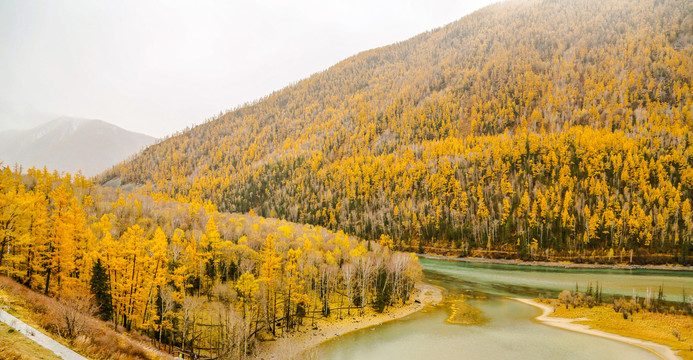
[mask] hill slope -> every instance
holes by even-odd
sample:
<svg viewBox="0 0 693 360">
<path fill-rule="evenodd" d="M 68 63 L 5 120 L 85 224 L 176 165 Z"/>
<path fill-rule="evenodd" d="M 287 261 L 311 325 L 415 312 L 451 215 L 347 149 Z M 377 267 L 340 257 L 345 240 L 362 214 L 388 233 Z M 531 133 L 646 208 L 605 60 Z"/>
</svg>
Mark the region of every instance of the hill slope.
<svg viewBox="0 0 693 360">
<path fill-rule="evenodd" d="M 693 227 L 690 199 L 693 195 L 691 115 L 693 67 L 693 3 L 679 0 L 649 1 L 509 1 L 490 6 L 449 25 L 390 46 L 363 52 L 303 81 L 170 138 L 102 176 L 102 182 L 118 176 L 126 182 L 152 183 L 159 192 L 193 199 L 207 198 L 226 211 L 256 210 L 259 214 L 342 229 L 371 239 L 389 233 L 402 247 L 441 248 L 459 253 L 482 249 L 533 258 L 561 256 L 579 260 L 610 261 L 627 253 L 635 261 L 654 261 L 649 253 L 668 253 L 661 261 L 686 261 Z"/>
<path fill-rule="evenodd" d="M 330 322 L 345 313 L 376 319 L 369 312 L 383 313 L 387 308 L 413 304 L 422 275 L 417 256 L 391 250 L 394 244 L 388 238 L 367 242 L 341 232 L 331 232 L 324 228 L 242 214 L 219 213 L 210 203 L 180 203 L 146 195 L 144 188 L 129 192 L 93 185 L 82 176 L 63 175 L 29 168 L 25 174 L 0 165 L 0 249 L 12 249 L 0 252 L 0 273 L 33 289 L 60 299 L 22 295 L 46 321 L 44 328 L 51 328 L 77 346 L 95 344 L 98 351 L 107 350 L 106 355 L 85 352 L 91 358 L 128 358 L 119 353 L 133 348 L 113 337 L 76 324 L 75 311 L 97 315 L 129 330 L 133 329 L 159 342 L 177 347 L 190 357 L 245 359 L 261 348 L 260 340 L 317 327 L 314 320 L 332 315 Z M 0 308 L 6 298 L 7 282 L 0 278 Z M 120 351 L 114 342 L 123 343 L 124 351 Z M 322 326 L 315 336 L 327 334 Z"/>
<path fill-rule="evenodd" d="M 111 124 L 98 120 L 92 120 L 65 118 L 60 118 L 28 130 L 12 130 L 0 132 L 0 159 L 6 164 L 20 163 L 24 168 L 34 167 L 54 169 L 75 173 L 81 170 L 85 176 L 93 176 L 124 160 L 144 147 L 153 143 L 155 139 L 146 135 L 128 131 Z"/>
</svg>

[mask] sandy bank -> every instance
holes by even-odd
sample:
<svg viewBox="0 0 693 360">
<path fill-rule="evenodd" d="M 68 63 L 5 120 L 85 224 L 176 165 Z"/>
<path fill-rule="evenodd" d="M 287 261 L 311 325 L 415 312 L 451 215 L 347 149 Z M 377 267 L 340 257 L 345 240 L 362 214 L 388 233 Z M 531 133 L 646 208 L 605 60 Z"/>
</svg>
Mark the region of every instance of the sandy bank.
<svg viewBox="0 0 693 360">
<path fill-rule="evenodd" d="M 352 310 L 352 315 L 348 316 L 343 312 L 344 319 L 340 320 L 330 319 L 316 319 L 317 330 L 307 329 L 293 333 L 274 341 L 262 344 L 256 359 L 288 359 L 295 358 L 321 343 L 349 332 L 377 325 L 392 320 L 404 317 L 422 309 L 430 304 L 434 305 L 442 301 L 442 290 L 432 285 L 420 283 L 415 287 L 415 292 L 408 303 L 403 306 L 387 309 L 382 313 L 376 313 L 371 310 L 361 317 L 358 309 Z"/>
<path fill-rule="evenodd" d="M 572 331 L 591 335 L 622 342 L 630 344 L 649 350 L 663 359 L 670 360 L 680 360 L 681 358 L 669 347 L 661 344 L 634 338 L 627 337 L 599 330 L 593 329 L 586 325 L 573 323 L 576 319 L 553 317 L 548 316 L 555 311 L 553 307 L 533 300 L 517 298 L 510 298 L 512 299 L 538 308 L 542 310 L 542 314 L 535 318 L 547 325 L 556 327 Z"/>
<path fill-rule="evenodd" d="M 618 264 L 611 265 L 605 264 L 592 264 L 574 263 L 556 262 L 528 261 L 501 259 L 478 258 L 466 257 L 452 257 L 439 255 L 417 254 L 419 257 L 428 259 L 450 261 L 476 263 L 498 264 L 528 266 L 538 266 L 571 269 L 604 269 L 627 270 L 653 270 L 676 271 L 693 271 L 693 266 L 667 265 L 640 265 Z"/>
</svg>

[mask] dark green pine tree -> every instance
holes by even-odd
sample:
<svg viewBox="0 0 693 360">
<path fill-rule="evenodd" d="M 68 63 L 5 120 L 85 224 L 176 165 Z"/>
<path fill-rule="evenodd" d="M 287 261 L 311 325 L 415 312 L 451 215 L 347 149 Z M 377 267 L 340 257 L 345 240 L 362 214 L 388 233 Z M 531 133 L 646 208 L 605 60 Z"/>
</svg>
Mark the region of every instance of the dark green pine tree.
<svg viewBox="0 0 693 360">
<path fill-rule="evenodd" d="M 110 320 L 112 315 L 112 304 L 110 291 L 110 280 L 107 272 L 99 258 L 92 268 L 92 276 L 90 284 L 91 292 L 94 296 L 95 301 L 99 309 L 98 315 L 104 320 Z"/>
</svg>

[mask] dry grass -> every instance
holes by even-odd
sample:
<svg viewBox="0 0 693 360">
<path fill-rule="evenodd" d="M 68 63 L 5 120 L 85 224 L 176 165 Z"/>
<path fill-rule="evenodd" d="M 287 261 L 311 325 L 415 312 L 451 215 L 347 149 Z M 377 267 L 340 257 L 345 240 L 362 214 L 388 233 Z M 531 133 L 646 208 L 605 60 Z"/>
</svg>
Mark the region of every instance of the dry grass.
<svg viewBox="0 0 693 360">
<path fill-rule="evenodd" d="M 0 305 L 9 307 L 8 312 L 19 318 L 30 326 L 38 329 L 79 353 L 91 359 L 146 360 L 159 358 L 135 341 L 125 336 L 130 334 L 117 333 L 106 323 L 84 314 L 76 313 L 74 307 L 58 301 L 53 298 L 37 293 L 6 277 L 0 277 Z M 64 320 L 67 313 L 78 323 L 73 334 L 67 335 Z M 0 348 L 0 354 L 4 353 Z"/>
<path fill-rule="evenodd" d="M 651 341 L 669 346 L 675 350 L 679 350 L 678 355 L 687 360 L 693 360 L 693 317 L 685 315 L 657 313 L 642 310 L 635 312 L 626 319 L 621 312 L 616 312 L 612 305 L 595 306 L 591 308 L 581 307 L 566 309 L 566 306 L 559 305 L 551 316 L 575 319 L 580 318 L 589 319 L 575 323 L 586 324 L 593 328 L 625 336 Z"/>
<path fill-rule="evenodd" d="M 0 322 L 0 360 L 58 360 L 62 359 L 52 352 L 44 348 L 20 333 L 15 331 L 9 326 Z"/>
</svg>

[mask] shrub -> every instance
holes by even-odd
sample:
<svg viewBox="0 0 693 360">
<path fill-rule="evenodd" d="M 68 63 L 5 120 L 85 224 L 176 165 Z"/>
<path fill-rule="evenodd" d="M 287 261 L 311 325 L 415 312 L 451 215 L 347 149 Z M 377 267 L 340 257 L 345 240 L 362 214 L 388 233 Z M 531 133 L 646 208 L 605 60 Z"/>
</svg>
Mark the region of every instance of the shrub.
<svg viewBox="0 0 693 360">
<path fill-rule="evenodd" d="M 92 317 L 96 309 L 89 296 L 79 295 L 66 296 L 59 300 L 37 293 L 6 277 L 0 276 L 0 288 L 17 298 L 21 299 L 21 305 L 32 312 L 32 320 L 38 323 L 41 327 L 58 336 L 64 337 L 72 340 L 72 344 L 75 349 L 90 358 L 128 360 L 146 360 L 154 358 L 144 347 L 129 337 L 113 331 L 106 323 Z M 13 352 L 4 350 L 0 342 L 0 359 L 15 359 Z M 138 336 L 135 334 L 127 334 L 131 336 Z"/>
<path fill-rule="evenodd" d="M 573 298 L 571 292 L 568 290 L 564 290 L 559 294 L 558 299 L 558 300 L 565 304 L 566 308 L 567 310 L 569 306 L 569 305 L 573 300 Z"/>
</svg>

